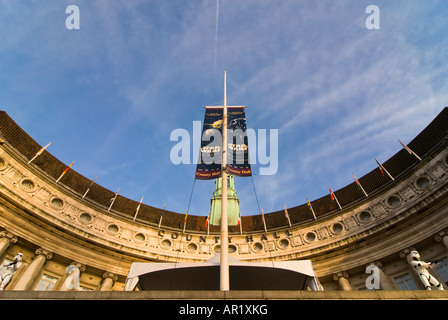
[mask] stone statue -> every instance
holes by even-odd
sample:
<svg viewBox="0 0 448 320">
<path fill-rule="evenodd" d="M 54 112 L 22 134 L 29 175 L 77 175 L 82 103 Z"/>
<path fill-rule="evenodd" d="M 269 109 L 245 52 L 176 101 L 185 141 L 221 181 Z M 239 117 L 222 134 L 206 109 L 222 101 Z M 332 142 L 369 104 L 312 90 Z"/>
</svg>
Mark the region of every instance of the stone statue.
<svg viewBox="0 0 448 320">
<path fill-rule="evenodd" d="M 426 262 L 422 261 L 420 255 L 417 251 L 413 250 L 412 252 L 411 250 L 411 264 L 417 272 L 419 275 L 421 280 L 425 286 L 426 290 L 431 290 L 431 285 L 436 287 L 438 291 L 439 290 L 444 290 L 443 286 L 442 285 L 437 279 L 430 275 L 429 271 L 426 269 L 434 263 L 432 262 Z"/>
<path fill-rule="evenodd" d="M 1 265 L 3 266 L 1 267 L 6 267 L 6 269 L 1 271 L 0 278 L 0 290 L 3 290 L 10 281 L 15 272 L 19 269 L 22 264 L 22 260 L 23 254 L 19 253 L 14 257 L 14 261 L 8 264 Z"/>
</svg>

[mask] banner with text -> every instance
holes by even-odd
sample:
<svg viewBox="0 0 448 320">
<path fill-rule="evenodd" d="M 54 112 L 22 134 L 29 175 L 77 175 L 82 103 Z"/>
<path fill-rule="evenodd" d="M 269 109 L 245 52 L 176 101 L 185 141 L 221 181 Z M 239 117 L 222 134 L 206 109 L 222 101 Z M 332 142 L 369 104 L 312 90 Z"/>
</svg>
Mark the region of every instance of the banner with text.
<svg viewBox="0 0 448 320">
<path fill-rule="evenodd" d="M 207 107 L 204 120 L 199 156 L 196 173 L 196 179 L 215 179 L 221 176 L 222 148 L 223 107 Z M 227 171 L 230 174 L 237 176 L 251 176 L 251 167 L 249 161 L 248 139 L 246 133 L 246 120 L 244 107 L 228 107 L 227 112 Z"/>
</svg>

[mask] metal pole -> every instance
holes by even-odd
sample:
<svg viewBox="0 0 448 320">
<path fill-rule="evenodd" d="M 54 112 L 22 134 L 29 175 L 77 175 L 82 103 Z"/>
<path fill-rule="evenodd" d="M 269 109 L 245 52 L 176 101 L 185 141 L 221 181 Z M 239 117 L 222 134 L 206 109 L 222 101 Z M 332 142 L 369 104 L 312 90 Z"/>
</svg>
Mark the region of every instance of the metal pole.
<svg viewBox="0 0 448 320">
<path fill-rule="evenodd" d="M 222 135 L 222 187 L 221 210 L 221 237 L 220 260 L 220 291 L 229 291 L 229 270 L 228 247 L 228 229 L 227 206 L 227 174 L 226 170 L 227 154 L 226 150 L 227 148 L 227 109 L 226 86 L 226 71 L 224 71 L 224 103 L 223 112 Z"/>
</svg>

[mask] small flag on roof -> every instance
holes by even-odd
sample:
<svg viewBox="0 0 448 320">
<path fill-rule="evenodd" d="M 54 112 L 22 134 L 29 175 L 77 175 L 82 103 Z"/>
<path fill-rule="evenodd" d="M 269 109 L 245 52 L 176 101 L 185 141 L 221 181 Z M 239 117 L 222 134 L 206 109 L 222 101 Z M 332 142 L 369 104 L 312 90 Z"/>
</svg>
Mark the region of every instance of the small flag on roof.
<svg viewBox="0 0 448 320">
<path fill-rule="evenodd" d="M 383 175 L 384 177 L 385 173 L 389 176 L 390 179 L 394 181 L 394 178 L 392 176 L 379 161 L 375 158 L 376 161 L 378 165 L 382 175 Z"/>
<path fill-rule="evenodd" d="M 307 197 L 307 204 L 312 213 L 315 220 L 317 219 L 315 213 L 309 200 L 308 195 Z"/>
<path fill-rule="evenodd" d="M 110 201 L 110 205 L 107 211 L 110 211 L 119 193 L 120 189 L 120 187 L 115 194 L 111 199 Z"/>
<path fill-rule="evenodd" d="M 65 174 L 73 165 L 75 162 L 74 160 L 62 173 L 60 177 L 56 180 L 56 183 L 60 182 L 59 181 Z"/>
<path fill-rule="evenodd" d="M 165 208 L 166 204 L 165 202 L 163 208 L 164 209 L 162 209 L 159 222 L 158 228 L 160 229 L 160 228 L 162 221 Z"/>
<path fill-rule="evenodd" d="M 189 209 L 187 209 L 184 220 L 183 233 L 185 233 L 186 224 L 187 220 L 188 214 Z"/>
<path fill-rule="evenodd" d="M 49 143 L 45 146 L 40 149 L 31 160 L 29 160 L 28 164 L 29 164 L 41 154 L 42 154 L 45 149 L 51 145 L 51 142 Z"/>
<path fill-rule="evenodd" d="M 342 208 L 336 196 L 332 190 L 331 187 L 329 187 L 331 199 L 332 201 L 336 201 L 336 204 L 337 202 L 339 208 L 342 209 Z"/>
<path fill-rule="evenodd" d="M 357 179 L 355 175 L 353 173 L 353 176 L 355 180 L 355 182 L 358 188 L 359 189 L 364 193 L 367 198 L 368 196 L 366 192 L 360 183 Z"/>
<path fill-rule="evenodd" d="M 398 140 L 402 146 L 407 152 L 408 150 L 408 153 L 414 155 L 418 160 L 422 161 L 422 159 L 412 150 L 406 145 L 398 139 Z"/>
<path fill-rule="evenodd" d="M 285 215 L 288 221 L 290 227 L 291 227 L 291 223 L 288 211 L 287 212 L 286 204 L 284 204 L 284 209 Z"/>
<path fill-rule="evenodd" d="M 265 221 L 264 216 L 263 209 L 261 209 L 261 214 L 262 220 L 264 227 L 265 232 L 267 232 L 267 230 Z"/>
<path fill-rule="evenodd" d="M 98 176 L 96 176 L 94 180 L 93 180 L 84 194 L 82 198 L 86 198 L 85 197 L 90 190 L 92 186 L 95 182 L 97 180 Z"/>
<path fill-rule="evenodd" d="M 136 209 L 136 212 L 135 212 L 133 220 L 135 221 L 136 218 L 141 205 L 143 200 L 143 195 Z"/>
</svg>

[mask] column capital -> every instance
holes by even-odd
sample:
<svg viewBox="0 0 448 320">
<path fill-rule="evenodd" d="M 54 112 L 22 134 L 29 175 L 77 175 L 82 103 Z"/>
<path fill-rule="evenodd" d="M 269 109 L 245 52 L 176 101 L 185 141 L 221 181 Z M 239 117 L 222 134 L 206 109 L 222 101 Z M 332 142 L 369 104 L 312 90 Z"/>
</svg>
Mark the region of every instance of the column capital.
<svg viewBox="0 0 448 320">
<path fill-rule="evenodd" d="M 333 279 L 338 282 L 338 283 L 340 290 L 348 291 L 352 290 L 351 285 L 349 279 L 349 274 L 346 272 L 340 272 L 333 275 Z"/>
<path fill-rule="evenodd" d="M 103 277 L 105 279 L 109 278 L 113 280 L 113 281 L 117 281 L 118 277 L 118 276 L 113 273 L 109 272 L 105 271 L 107 272 L 104 272 Z"/>
<path fill-rule="evenodd" d="M 5 230 L 0 232 L 0 238 L 4 238 L 9 239 L 10 243 L 16 243 L 18 240 L 17 236 L 8 231 Z"/>
<path fill-rule="evenodd" d="M 417 251 L 414 247 L 411 247 L 404 249 L 399 252 L 399 254 L 400 258 L 404 259 L 408 257 L 411 251 Z"/>
<path fill-rule="evenodd" d="M 349 274 L 346 272 L 340 272 L 335 274 L 334 273 L 333 278 L 336 282 L 337 281 L 341 278 L 343 278 L 349 280 Z"/>
<path fill-rule="evenodd" d="M 444 229 L 446 230 L 443 230 L 439 232 L 435 235 L 435 239 L 437 242 L 441 242 L 442 241 L 444 237 L 448 236 L 448 229 Z"/>
<path fill-rule="evenodd" d="M 74 261 L 71 263 L 70 264 L 70 265 L 74 265 L 79 268 L 80 271 L 83 272 L 86 270 L 86 266 L 84 264 Z"/>
<path fill-rule="evenodd" d="M 381 262 L 377 260 L 373 261 L 366 265 L 367 268 L 370 265 L 374 265 L 380 269 L 383 270 L 383 267 L 382 262 Z"/>
<path fill-rule="evenodd" d="M 48 260 L 52 259 L 53 255 L 51 252 L 45 249 L 41 248 L 40 248 L 35 251 L 35 255 L 39 256 L 40 255 L 44 255 Z"/>
</svg>

